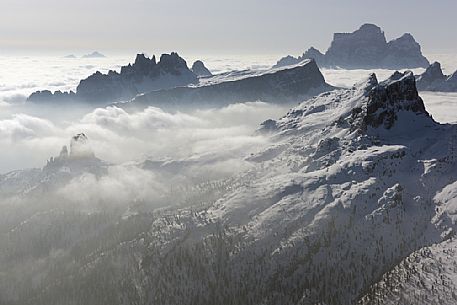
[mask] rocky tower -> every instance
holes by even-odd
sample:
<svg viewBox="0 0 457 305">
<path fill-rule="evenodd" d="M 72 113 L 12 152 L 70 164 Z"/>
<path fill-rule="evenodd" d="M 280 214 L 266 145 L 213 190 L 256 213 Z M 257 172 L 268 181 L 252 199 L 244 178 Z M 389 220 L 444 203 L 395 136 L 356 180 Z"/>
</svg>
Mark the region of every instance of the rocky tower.
<svg viewBox="0 0 457 305">
<path fill-rule="evenodd" d="M 424 104 L 417 91 L 415 82 L 415 78 L 412 72 L 408 72 L 402 73 L 396 72 L 389 79 L 374 87 L 368 94 L 369 98 L 366 108 L 365 116 L 363 120 L 365 128 L 370 126 L 373 127 L 383 126 L 388 129 L 392 127 L 398 118 L 397 113 L 400 111 L 410 111 L 418 114 L 429 115 L 425 108 Z"/>
<path fill-rule="evenodd" d="M 59 156 L 51 157 L 42 171 L 49 173 L 50 172 L 62 171 L 69 172 L 80 172 L 91 168 L 98 172 L 97 167 L 104 166 L 104 162 L 96 157 L 93 151 L 88 138 L 84 133 L 80 133 L 71 137 L 69 150 L 66 145 L 62 147 Z"/>
<path fill-rule="evenodd" d="M 417 77 L 417 86 L 419 90 L 428 91 L 456 92 L 457 92 L 457 71 L 453 74 L 449 76 L 443 74 L 440 63 L 435 62 L 427 68 L 425 72 Z"/>
</svg>

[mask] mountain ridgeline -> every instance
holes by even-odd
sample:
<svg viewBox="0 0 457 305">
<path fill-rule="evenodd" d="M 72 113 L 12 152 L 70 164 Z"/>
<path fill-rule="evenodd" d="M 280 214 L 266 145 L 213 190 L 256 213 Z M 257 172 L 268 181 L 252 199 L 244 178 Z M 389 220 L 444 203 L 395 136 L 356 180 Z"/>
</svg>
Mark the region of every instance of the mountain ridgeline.
<svg viewBox="0 0 457 305">
<path fill-rule="evenodd" d="M 138 54 L 134 63 L 122 67 L 119 73 L 112 70 L 105 74 L 98 72 L 81 81 L 75 91 L 63 92 L 57 91 L 53 93 L 47 90 L 33 93 L 28 99 L 28 101 L 37 103 L 42 102 L 54 103 L 69 102 L 81 102 L 97 104 L 105 104 L 125 100 L 129 100 L 139 94 L 153 90 L 166 89 L 198 83 L 198 77 L 193 71 L 189 69 L 185 60 L 175 53 L 161 55 L 160 59 L 157 63 L 155 56 L 148 58 L 143 54 Z"/>
</svg>

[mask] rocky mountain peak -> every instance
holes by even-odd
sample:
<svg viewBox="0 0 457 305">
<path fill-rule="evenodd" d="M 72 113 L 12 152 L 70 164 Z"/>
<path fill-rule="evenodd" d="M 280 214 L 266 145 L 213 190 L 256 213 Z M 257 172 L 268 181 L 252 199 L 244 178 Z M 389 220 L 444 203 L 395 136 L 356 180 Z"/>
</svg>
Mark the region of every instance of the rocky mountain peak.
<svg viewBox="0 0 457 305">
<path fill-rule="evenodd" d="M 397 119 L 397 113 L 400 111 L 411 111 L 415 113 L 429 115 L 426 110 L 423 101 L 419 95 L 416 87 L 415 78 L 411 71 L 404 72 L 406 73 L 395 72 L 390 78 L 371 89 L 366 107 L 366 112 L 364 120 L 364 125 L 374 127 L 384 126 L 387 129 L 391 128 Z"/>
<path fill-rule="evenodd" d="M 168 72 L 175 72 L 181 70 L 189 70 L 186 61 L 175 52 L 170 53 L 172 54 L 162 54 L 160 58 L 160 60 L 158 64 L 162 69 Z"/>
<path fill-rule="evenodd" d="M 414 38 L 410 33 L 405 33 L 400 37 L 389 42 L 388 46 L 391 52 L 394 51 L 402 51 L 409 52 L 413 51 L 417 52 L 421 52 L 421 48 Z"/>
<path fill-rule="evenodd" d="M 433 62 L 420 77 L 417 81 L 429 81 L 444 80 L 446 77 L 443 73 L 440 62 Z"/>
<path fill-rule="evenodd" d="M 373 24 L 364 24 L 357 30 L 351 33 L 334 33 L 334 40 L 331 46 L 328 51 L 331 53 L 338 50 L 334 50 L 343 47 L 350 47 L 355 48 L 362 46 L 370 47 L 370 43 L 372 47 L 383 47 L 386 43 L 386 39 L 384 33 L 381 28 Z"/>
<path fill-rule="evenodd" d="M 359 31 L 372 32 L 378 32 L 382 33 L 382 31 L 380 27 L 374 24 L 370 23 L 366 23 L 360 26 Z"/>
<path fill-rule="evenodd" d="M 97 51 L 95 51 L 89 54 L 83 55 L 82 58 L 103 58 L 107 57 L 103 54 Z"/>
<path fill-rule="evenodd" d="M 212 73 L 209 71 L 201 60 L 198 60 L 194 62 L 191 69 L 197 76 L 202 77 L 212 76 Z"/>
<path fill-rule="evenodd" d="M 156 60 L 154 55 L 151 59 L 150 59 L 143 54 L 137 54 L 135 61 L 133 66 L 137 67 L 138 69 L 143 70 L 150 69 L 156 65 Z"/>
<path fill-rule="evenodd" d="M 150 59 L 144 54 L 137 54 L 133 65 L 130 65 L 121 70 L 121 73 L 144 75 L 149 75 L 149 74 L 153 75 L 157 74 L 156 69 L 157 71 L 157 65 L 156 61 L 155 56 Z"/>
</svg>

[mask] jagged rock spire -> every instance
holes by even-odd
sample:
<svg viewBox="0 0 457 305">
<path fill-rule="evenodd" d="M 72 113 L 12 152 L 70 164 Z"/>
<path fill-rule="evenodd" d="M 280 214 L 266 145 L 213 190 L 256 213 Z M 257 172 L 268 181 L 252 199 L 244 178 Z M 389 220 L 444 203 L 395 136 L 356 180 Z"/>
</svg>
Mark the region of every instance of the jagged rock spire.
<svg viewBox="0 0 457 305">
<path fill-rule="evenodd" d="M 396 71 L 390 78 L 374 87 L 369 91 L 364 120 L 364 126 L 379 127 L 381 125 L 388 129 L 392 127 L 397 119 L 397 113 L 402 110 L 409 111 L 419 114 L 429 115 L 425 108 L 424 104 L 418 93 L 416 86 L 415 78 L 412 72 L 410 71 L 403 73 Z"/>
</svg>

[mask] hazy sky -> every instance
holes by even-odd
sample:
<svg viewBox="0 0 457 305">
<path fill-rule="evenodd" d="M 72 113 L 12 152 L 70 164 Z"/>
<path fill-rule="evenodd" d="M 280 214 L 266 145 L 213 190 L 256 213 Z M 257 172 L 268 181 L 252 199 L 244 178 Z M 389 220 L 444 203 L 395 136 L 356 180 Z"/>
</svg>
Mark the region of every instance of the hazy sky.
<svg viewBox="0 0 457 305">
<path fill-rule="evenodd" d="M 324 50 L 328 47 L 334 31 L 345 32 L 354 30 L 366 22 L 376 23 L 384 29 L 388 40 L 410 31 L 426 50 L 438 51 L 443 50 L 457 51 L 457 17 L 457 0 L 277 0 L 108 0 L 0 0 L 0 51 L 17 50 L 54 50 L 149 51 L 154 52 L 174 50 L 191 53 L 261 53 L 268 54 L 301 52 L 312 45 Z"/>
</svg>

